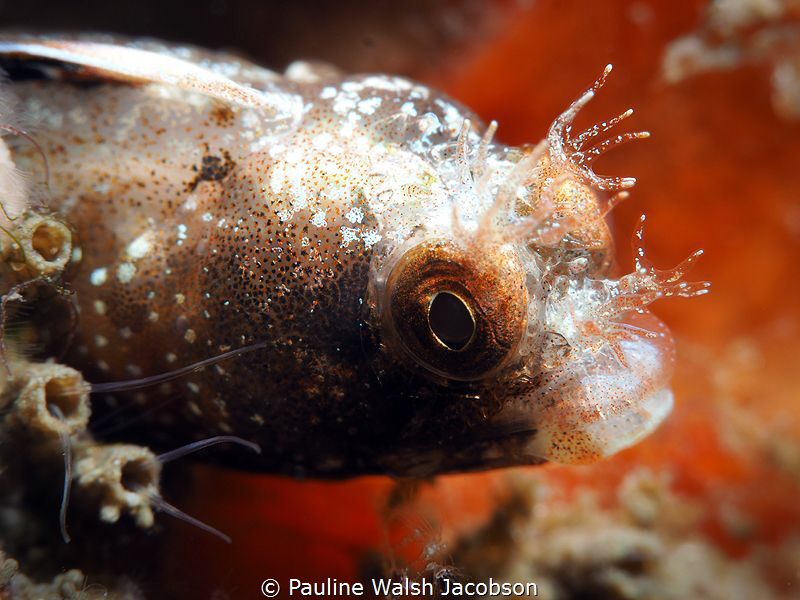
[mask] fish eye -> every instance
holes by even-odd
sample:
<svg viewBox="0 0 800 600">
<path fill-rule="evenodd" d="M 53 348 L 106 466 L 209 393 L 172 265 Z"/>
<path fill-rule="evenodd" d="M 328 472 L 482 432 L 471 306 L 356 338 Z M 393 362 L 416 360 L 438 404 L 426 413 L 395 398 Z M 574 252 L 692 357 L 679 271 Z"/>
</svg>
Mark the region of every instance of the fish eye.
<svg viewBox="0 0 800 600">
<path fill-rule="evenodd" d="M 386 281 L 384 311 L 381 316 L 389 342 L 399 344 L 405 356 L 434 375 L 457 381 L 472 381 L 486 378 L 497 371 L 513 357 L 527 322 L 528 295 L 522 268 L 515 259 L 499 251 L 476 252 L 446 240 L 435 240 L 422 243 L 410 249 L 394 264 Z"/>
<path fill-rule="evenodd" d="M 444 346 L 453 351 L 458 352 L 467 347 L 474 336 L 476 329 L 475 321 L 466 303 L 456 295 L 443 290 L 433 297 L 428 310 L 428 324 L 433 334 Z"/>
</svg>

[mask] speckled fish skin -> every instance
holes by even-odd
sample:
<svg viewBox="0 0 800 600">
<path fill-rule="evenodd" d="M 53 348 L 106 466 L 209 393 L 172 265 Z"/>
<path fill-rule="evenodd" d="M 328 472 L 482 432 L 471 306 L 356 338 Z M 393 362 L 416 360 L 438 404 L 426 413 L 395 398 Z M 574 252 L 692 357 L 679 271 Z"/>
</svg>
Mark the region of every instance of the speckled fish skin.
<svg viewBox="0 0 800 600">
<path fill-rule="evenodd" d="M 266 346 L 166 384 L 123 394 L 111 403 L 133 403 L 135 417 L 115 435 L 162 447 L 220 434 L 234 434 L 261 444 L 261 456 L 219 450 L 214 457 L 239 467 L 302 476 L 339 477 L 370 473 L 417 475 L 554 461 L 574 463 L 594 461 L 642 438 L 670 412 L 671 339 L 664 326 L 643 307 L 671 290 L 644 266 L 622 280 L 608 279 L 612 243 L 602 215 L 601 191 L 627 187 L 627 180 L 603 179 L 559 156 L 559 142 L 552 137 L 535 148 L 510 148 L 481 138 L 485 128 L 473 114 L 438 92 L 405 79 L 385 75 L 344 76 L 296 64 L 284 77 L 248 64 L 188 50 L 148 46 L 189 60 L 264 93 L 271 103 L 263 110 L 161 82 L 138 82 L 95 71 L 92 82 L 27 77 L 42 64 L 32 49 L 1 48 L 25 74 L 10 84 L 50 161 L 51 206 L 75 229 L 77 250 L 66 276 L 79 305 L 78 332 L 67 359 L 95 382 L 123 380 L 161 373 L 255 342 Z M 429 310 L 437 292 L 454 293 L 468 308 L 475 328 L 465 348 L 453 350 L 431 331 Z M 14 145 L 17 165 L 35 172 L 41 163 L 28 146 Z M 63 63 L 49 61 L 48 76 Z M 94 400 L 99 413 L 107 399 Z"/>
</svg>

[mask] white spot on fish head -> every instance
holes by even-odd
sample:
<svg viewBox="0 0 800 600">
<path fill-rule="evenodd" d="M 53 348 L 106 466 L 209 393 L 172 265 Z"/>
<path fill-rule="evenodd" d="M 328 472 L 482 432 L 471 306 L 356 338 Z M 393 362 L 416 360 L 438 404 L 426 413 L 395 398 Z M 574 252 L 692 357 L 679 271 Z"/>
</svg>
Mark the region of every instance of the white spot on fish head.
<svg viewBox="0 0 800 600">
<path fill-rule="evenodd" d="M 362 100 L 358 104 L 358 111 L 363 114 L 370 115 L 374 114 L 377 109 L 382 103 L 382 98 L 377 96 Z"/>
<path fill-rule="evenodd" d="M 133 260 L 136 260 L 144 257 L 150 250 L 152 246 L 150 239 L 152 233 L 146 232 L 139 236 L 128 245 L 126 251 L 127 257 Z"/>
<path fill-rule="evenodd" d="M 417 110 L 412 102 L 406 102 L 401 106 L 400 110 L 405 114 L 411 116 L 417 116 Z"/>
<path fill-rule="evenodd" d="M 360 224 L 364 217 L 364 212 L 360 207 L 354 206 L 345 214 L 345 218 L 354 224 Z"/>
<path fill-rule="evenodd" d="M 358 239 L 359 229 L 342 226 L 340 229 L 340 233 L 342 240 L 340 244 L 343 247 L 347 247 L 351 241 Z"/>
<path fill-rule="evenodd" d="M 361 237 L 364 243 L 365 247 L 369 248 L 381 240 L 382 238 L 381 234 L 376 230 L 370 230 L 361 234 Z"/>
<path fill-rule="evenodd" d="M 117 278 L 120 283 L 129 283 L 133 278 L 136 273 L 136 267 L 133 263 L 126 262 L 119 265 L 117 269 Z"/>
<path fill-rule="evenodd" d="M 107 279 L 107 268 L 103 267 L 104 268 L 98 268 L 93 271 L 90 276 L 90 281 L 92 285 L 99 286 L 105 283 Z"/>
<path fill-rule="evenodd" d="M 326 215 L 326 211 L 320 210 L 315 213 L 310 220 L 312 224 L 318 227 L 327 227 Z"/>
</svg>

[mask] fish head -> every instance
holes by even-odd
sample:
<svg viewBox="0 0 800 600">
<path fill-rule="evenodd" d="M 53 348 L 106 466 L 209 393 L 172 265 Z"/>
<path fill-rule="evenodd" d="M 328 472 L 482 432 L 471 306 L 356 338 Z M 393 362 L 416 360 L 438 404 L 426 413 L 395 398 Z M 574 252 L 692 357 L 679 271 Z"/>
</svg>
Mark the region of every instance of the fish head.
<svg viewBox="0 0 800 600">
<path fill-rule="evenodd" d="M 405 424 L 396 450 L 385 459 L 389 472 L 420 474 L 539 463 L 585 464 L 600 460 L 640 441 L 669 415 L 674 401 L 669 382 L 674 362 L 674 342 L 666 326 L 647 309 L 652 301 L 670 295 L 691 296 L 705 293 L 708 284 L 681 281 L 699 252 L 671 270 L 657 270 L 647 259 L 641 242 L 644 219 L 634 235 L 635 271 L 621 277 L 612 277 L 613 241 L 605 217 L 615 202 L 625 196 L 634 179 L 597 176 L 589 164 L 599 153 L 585 147 L 588 140 L 627 117 L 631 111 L 573 137 L 571 120 L 600 86 L 609 70 L 554 123 L 546 139 L 536 147 L 512 148 L 491 144 L 494 123 L 483 133 L 468 121 L 436 167 L 447 199 L 436 211 L 424 202 L 426 213 L 413 215 L 404 243 L 389 245 L 373 268 L 368 297 L 369 319 L 382 349 L 377 369 L 384 373 L 400 370 L 413 374 L 408 395 L 413 403 L 423 396 L 437 400 L 420 403 L 421 407 Z M 647 136 L 639 133 L 617 136 L 621 141 Z"/>
</svg>

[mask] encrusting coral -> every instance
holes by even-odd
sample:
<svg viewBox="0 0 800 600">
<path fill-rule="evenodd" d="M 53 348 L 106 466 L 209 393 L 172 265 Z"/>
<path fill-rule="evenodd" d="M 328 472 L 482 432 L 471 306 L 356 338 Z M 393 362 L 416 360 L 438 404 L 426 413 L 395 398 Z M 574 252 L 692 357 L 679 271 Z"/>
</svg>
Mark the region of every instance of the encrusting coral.
<svg viewBox="0 0 800 600">
<path fill-rule="evenodd" d="M 153 526 L 152 499 L 159 496 L 160 463 L 150 450 L 134 445 L 107 445 L 96 441 L 88 429 L 90 413 L 90 387 L 79 371 L 55 362 L 36 362 L 28 359 L 18 331 L 11 336 L 4 326 L 11 307 L 36 297 L 40 288 L 57 286 L 61 273 L 73 254 L 71 231 L 64 223 L 23 203 L 25 183 L 14 170 L 4 143 L 0 139 L 0 179 L 4 183 L 0 224 L 0 291 L 2 306 L 2 354 L 0 358 L 0 599 L 61 598 L 88 600 L 95 598 L 141 598 L 137 587 L 123 580 L 109 587 L 92 583 L 80 570 L 72 569 L 51 576 L 35 577 L 25 574 L 29 562 L 33 571 L 56 572 L 60 566 L 31 541 L 48 537 L 46 532 L 56 529 L 57 515 L 29 500 L 44 486 L 49 496 L 61 492 L 61 534 L 66 542 L 69 538 L 66 516 L 69 498 L 94 508 L 96 516 L 105 521 L 116 521 L 124 511 L 133 515 L 140 528 Z M 24 556 L 18 560 L 5 554 L 12 548 Z M 53 482 L 63 481 L 63 487 Z"/>
</svg>

